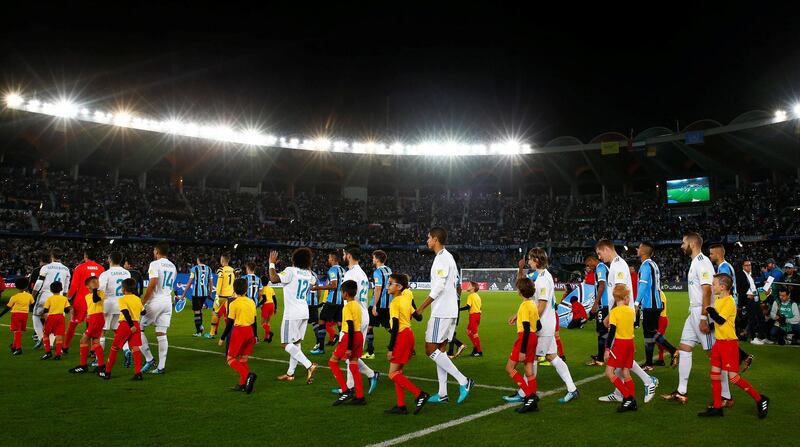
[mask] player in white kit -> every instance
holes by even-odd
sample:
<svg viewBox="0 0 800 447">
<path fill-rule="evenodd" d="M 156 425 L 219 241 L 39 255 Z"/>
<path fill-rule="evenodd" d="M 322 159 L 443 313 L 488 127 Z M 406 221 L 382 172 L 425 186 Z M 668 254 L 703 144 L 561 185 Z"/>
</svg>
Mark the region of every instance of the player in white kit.
<svg viewBox="0 0 800 447">
<path fill-rule="evenodd" d="M 473 380 L 468 378 L 460 372 L 446 353 L 448 343 L 454 337 L 458 312 L 458 294 L 457 290 L 459 273 L 453 256 L 445 248 L 447 234 L 445 228 L 435 227 L 429 231 L 427 238 L 427 246 L 436 254 L 431 269 L 431 290 L 429 295 L 414 313 L 417 318 L 421 317 L 425 308 L 431 305 L 431 315 L 428 321 L 425 337 L 426 347 L 426 353 L 437 366 L 437 377 L 439 385 L 438 394 L 431 397 L 429 403 L 448 403 L 447 380 L 448 373 L 456 379 L 460 388 L 457 403 L 462 403 L 468 396 L 474 384 Z"/>
<path fill-rule="evenodd" d="M 155 332 L 157 340 L 159 355 L 157 369 L 153 370 L 151 374 L 164 374 L 168 349 L 167 331 L 170 325 L 172 310 L 172 297 L 173 287 L 177 274 L 176 266 L 168 258 L 168 245 L 164 242 L 159 242 L 155 247 L 153 253 L 155 260 L 151 262 L 148 271 L 149 283 L 142 299 L 144 307 L 140 321 L 142 342 L 141 351 L 144 355 L 146 363 L 142 368 L 142 374 L 153 368 L 154 357 L 151 352 L 145 332 L 147 326 L 155 326 Z"/>
<path fill-rule="evenodd" d="M 629 293 L 629 300 L 628 305 L 636 312 L 632 281 L 629 267 L 626 261 L 617 253 L 613 244 L 610 240 L 606 239 L 599 240 L 595 247 L 596 253 L 602 262 L 609 263 L 609 270 L 607 282 L 607 287 L 612 291 L 616 285 L 621 284 L 625 285 Z M 658 386 L 658 380 L 653 376 L 648 375 L 634 359 L 634 361 L 630 370 L 643 381 L 645 388 L 644 402 L 647 403 L 651 401 L 655 395 L 655 391 Z M 604 402 L 621 402 L 623 397 L 619 391 L 615 389 L 613 393 L 597 399 Z M 609 299 L 609 312 L 615 305 L 614 300 Z M 621 374 L 621 370 L 617 369 L 616 374 Z M 606 316 L 604 324 L 608 324 Z"/>
<path fill-rule="evenodd" d="M 287 373 L 278 377 L 279 381 L 292 381 L 295 377 L 295 371 L 298 363 L 303 365 L 307 370 L 307 384 L 313 383 L 313 377 L 318 365 L 310 361 L 302 351 L 301 344 L 306 332 L 309 315 L 307 299 L 312 287 L 316 284 L 317 278 L 311 270 L 313 259 L 313 252 L 308 248 L 302 247 L 295 250 L 292 254 L 292 267 L 286 267 L 279 275 L 275 265 L 278 260 L 278 251 L 271 251 L 269 257 L 269 279 L 271 283 L 283 285 L 283 314 L 280 333 L 281 345 L 290 356 L 289 365 Z"/>
<path fill-rule="evenodd" d="M 43 336 L 44 324 L 42 318 L 45 312 L 44 305 L 47 300 L 52 294 L 50 287 L 52 283 L 57 281 L 62 283 L 62 290 L 69 290 L 71 274 L 69 268 L 64 265 L 60 262 L 63 252 L 57 248 L 53 248 L 50 254 L 51 262 L 41 267 L 33 289 L 33 293 L 35 300 L 32 319 L 34 329 L 39 341 L 37 345 L 42 342 Z"/>
<path fill-rule="evenodd" d="M 688 232 L 683 235 L 681 248 L 684 253 L 692 259 L 688 274 L 689 314 L 684 325 L 678 350 L 679 360 L 678 366 L 679 374 L 679 381 L 677 390 L 661 396 L 665 400 L 676 401 L 683 404 L 687 403 L 688 380 L 691 372 L 692 362 L 692 351 L 695 345 L 700 344 L 705 352 L 710 352 L 715 340 L 708 323 L 707 308 L 712 305 L 712 287 L 715 271 L 712 262 L 702 252 L 703 239 L 698 233 Z M 723 408 L 732 404 L 727 371 L 722 370 L 722 388 Z"/>
<path fill-rule="evenodd" d="M 111 252 L 108 259 L 109 265 L 109 269 L 100 274 L 99 283 L 100 290 L 104 291 L 105 295 L 104 306 L 104 317 L 105 321 L 104 332 L 99 341 L 100 345 L 105 349 L 105 331 L 114 331 L 118 328 L 120 311 L 118 301 L 124 294 L 122 287 L 122 282 L 126 279 L 131 277 L 130 272 L 120 266 L 122 259 L 122 255 L 118 252 Z"/>
<path fill-rule="evenodd" d="M 567 364 L 558 356 L 557 346 L 555 338 L 555 327 L 557 320 L 555 301 L 555 286 L 552 274 L 546 269 L 549 265 L 549 259 L 547 253 L 542 248 L 532 248 L 528 254 L 528 263 L 537 273 L 535 283 L 535 294 L 533 298 L 538 310 L 542 327 L 537 333 L 538 340 L 536 350 L 537 357 L 543 357 L 550 362 L 566 386 L 568 392 L 559 399 L 559 403 L 566 403 L 579 397 L 579 393 L 572 378 Z M 538 362 L 534 362 L 534 371 L 536 371 Z"/>
<path fill-rule="evenodd" d="M 356 300 L 362 308 L 361 333 L 366 334 L 369 323 L 367 302 L 370 285 L 368 277 L 359 264 L 361 256 L 361 250 L 359 246 L 355 245 L 348 245 L 344 251 L 344 259 L 348 266 L 343 277 L 343 281 L 354 280 L 357 285 L 357 289 Z M 363 362 L 360 358 L 358 361 L 359 372 L 367 377 L 371 383 L 367 394 L 371 395 L 377 387 L 379 379 L 379 373 L 373 370 Z M 352 389 L 355 384 L 348 365 L 347 372 L 347 386 Z M 330 391 L 340 392 L 341 391 L 337 388 Z M 363 341 L 366 343 L 366 336 Z M 349 366 L 350 361 L 346 360 Z"/>
</svg>

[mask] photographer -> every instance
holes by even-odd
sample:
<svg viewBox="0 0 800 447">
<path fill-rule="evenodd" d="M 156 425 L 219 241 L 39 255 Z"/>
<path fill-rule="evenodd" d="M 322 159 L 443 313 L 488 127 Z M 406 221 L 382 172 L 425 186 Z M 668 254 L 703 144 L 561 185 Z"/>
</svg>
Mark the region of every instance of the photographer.
<svg viewBox="0 0 800 447">
<path fill-rule="evenodd" d="M 786 341 L 786 336 L 791 334 L 793 344 L 795 339 L 800 335 L 800 314 L 797 303 L 790 300 L 789 289 L 782 286 L 779 290 L 779 299 L 773 303 L 770 313 L 770 317 L 775 321 L 775 325 L 770 329 L 770 336 L 777 339 L 778 345 L 784 345 Z"/>
</svg>

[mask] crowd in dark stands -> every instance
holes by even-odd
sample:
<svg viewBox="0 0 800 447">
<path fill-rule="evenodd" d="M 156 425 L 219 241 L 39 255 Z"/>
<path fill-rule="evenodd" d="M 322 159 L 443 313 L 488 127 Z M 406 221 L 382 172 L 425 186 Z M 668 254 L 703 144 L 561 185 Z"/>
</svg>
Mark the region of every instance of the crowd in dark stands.
<svg viewBox="0 0 800 447">
<path fill-rule="evenodd" d="M 471 245 L 460 251 L 462 268 L 514 267 L 520 255 L 515 246 L 529 247 L 535 242 L 551 248 L 554 268 L 572 272 L 578 270 L 585 254 L 591 251 L 591 241 L 606 237 L 622 241 L 657 240 L 673 242 L 657 246 L 656 258 L 666 281 L 682 281 L 687 263 L 676 242 L 685 230 L 699 230 L 707 241 L 728 239 L 729 258 L 736 263 L 747 257 L 758 263 L 770 257 L 787 261 L 798 254 L 797 242 L 790 239 L 800 231 L 800 188 L 796 182 L 752 184 L 737 191 L 720 191 L 707 206 L 672 208 L 654 193 L 648 194 L 593 196 L 510 196 L 499 194 L 433 194 L 420 197 L 370 196 L 366 201 L 308 193 L 263 192 L 256 194 L 190 186 L 179 188 L 167 182 L 149 181 L 143 190 L 136 181 L 86 176 L 73 177 L 72 173 L 3 167 L 0 183 L 0 232 L 17 232 L 3 239 L 2 273 L 12 274 L 29 269 L 33 254 L 51 244 L 63 244 L 72 257 L 77 243 L 62 240 L 66 237 L 104 236 L 117 239 L 143 268 L 149 260 L 150 250 L 145 246 L 123 243 L 131 238 L 173 239 L 179 267 L 184 270 L 199 250 L 216 259 L 224 242 L 228 251 L 237 243 L 243 243 L 237 254 L 243 260 L 264 258 L 266 249 L 256 249 L 244 241 L 345 243 L 353 242 L 380 247 L 405 245 L 391 251 L 389 264 L 419 280 L 427 278 L 431 254 L 424 248 L 427 231 L 434 224 L 448 228 L 450 244 Z M 560 248 L 564 243 L 587 242 L 582 248 Z M 324 256 L 318 256 L 318 272 L 326 270 Z M 635 261 L 635 247 L 631 246 L 625 256 Z M 731 238 L 744 240 L 743 246 L 731 244 Z"/>
</svg>

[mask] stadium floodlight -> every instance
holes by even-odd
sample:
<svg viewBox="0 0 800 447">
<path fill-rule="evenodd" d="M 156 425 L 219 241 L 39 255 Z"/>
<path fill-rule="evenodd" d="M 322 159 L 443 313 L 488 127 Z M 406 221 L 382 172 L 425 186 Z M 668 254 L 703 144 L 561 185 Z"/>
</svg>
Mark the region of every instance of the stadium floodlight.
<svg viewBox="0 0 800 447">
<path fill-rule="evenodd" d="M 15 108 L 20 106 L 24 103 L 24 99 L 18 94 L 14 93 L 11 93 L 7 95 L 6 94 L 5 101 L 8 107 L 10 107 Z"/>
<path fill-rule="evenodd" d="M 777 110 L 774 116 L 776 121 L 783 121 L 787 119 L 787 115 L 785 111 L 783 110 Z"/>
<path fill-rule="evenodd" d="M 429 139 L 413 144 L 396 141 L 389 143 L 374 140 L 358 142 L 349 142 L 329 136 L 318 136 L 310 138 L 293 138 L 265 135 L 246 128 L 235 128 L 204 123 L 186 123 L 170 116 L 160 119 L 146 118 L 132 110 L 126 110 L 113 114 L 100 109 L 92 110 L 62 98 L 47 100 L 41 100 L 34 98 L 25 98 L 23 93 L 13 92 L 5 95 L 5 103 L 9 108 L 57 117 L 173 135 L 257 146 L 361 154 L 388 155 L 432 156 L 453 157 L 459 156 L 533 153 L 530 144 L 524 144 L 514 139 L 487 144 L 472 142 L 450 140 L 438 141 Z"/>
<path fill-rule="evenodd" d="M 800 118 L 800 103 L 796 104 L 795 104 L 793 108 L 793 112 L 795 116 L 795 117 Z"/>
</svg>

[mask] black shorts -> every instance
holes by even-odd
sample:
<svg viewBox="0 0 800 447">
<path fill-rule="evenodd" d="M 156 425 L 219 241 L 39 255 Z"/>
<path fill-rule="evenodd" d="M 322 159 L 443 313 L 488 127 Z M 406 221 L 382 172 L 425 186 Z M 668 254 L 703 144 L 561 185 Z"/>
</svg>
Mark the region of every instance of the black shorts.
<svg viewBox="0 0 800 447">
<path fill-rule="evenodd" d="M 608 330 L 603 323 L 604 318 L 608 316 L 609 312 L 609 307 L 599 307 L 596 317 L 596 332 L 601 336 L 607 334 Z"/>
<path fill-rule="evenodd" d="M 383 327 L 390 330 L 390 314 L 388 308 L 376 308 L 378 315 L 376 316 L 373 315 L 371 306 L 368 308 L 369 314 L 369 326 L 374 327 Z"/>
<path fill-rule="evenodd" d="M 663 309 L 657 308 L 652 308 L 650 309 L 643 309 L 643 320 L 642 318 L 643 333 L 645 337 L 651 337 L 657 332 L 660 315 Z"/>
<path fill-rule="evenodd" d="M 208 298 L 209 297 L 203 296 L 193 296 L 191 301 L 192 303 L 192 310 L 194 311 L 198 311 L 202 310 Z"/>
<path fill-rule="evenodd" d="M 343 305 L 339 305 L 325 302 L 322 306 L 322 309 L 319 316 L 319 321 L 330 322 L 334 322 L 338 323 L 341 322 L 342 316 Z"/>
<path fill-rule="evenodd" d="M 308 306 L 309 313 L 308 324 L 317 324 L 319 320 L 319 306 Z"/>
</svg>

